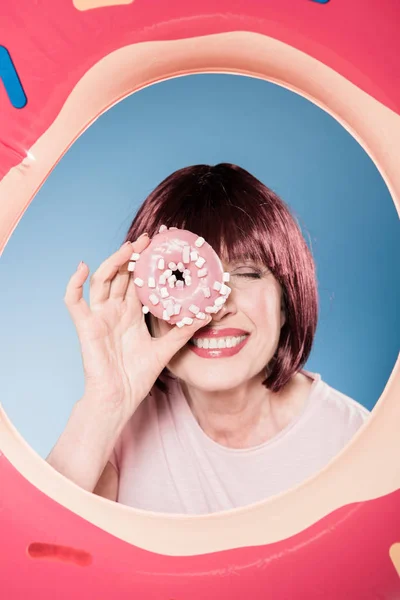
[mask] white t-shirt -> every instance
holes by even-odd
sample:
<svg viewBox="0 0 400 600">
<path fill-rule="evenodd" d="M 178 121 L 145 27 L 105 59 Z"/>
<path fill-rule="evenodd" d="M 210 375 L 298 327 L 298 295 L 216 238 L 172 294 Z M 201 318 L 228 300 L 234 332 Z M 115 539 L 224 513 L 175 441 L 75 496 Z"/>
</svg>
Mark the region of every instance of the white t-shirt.
<svg viewBox="0 0 400 600">
<path fill-rule="evenodd" d="M 278 434 L 259 446 L 243 449 L 234 449 L 218 444 L 205 434 L 192 413 L 177 379 L 166 379 L 169 391 L 167 395 L 155 387 L 128 422 L 117 441 L 110 460 L 119 473 L 118 502 L 132 507 L 156 512 L 188 514 L 203 514 L 221 511 L 251 504 L 292 488 L 320 470 L 344 447 L 369 416 L 369 411 L 355 401 L 324 383 L 319 375 L 303 370 L 302 372 L 314 380 L 306 403 L 301 413 Z"/>
</svg>

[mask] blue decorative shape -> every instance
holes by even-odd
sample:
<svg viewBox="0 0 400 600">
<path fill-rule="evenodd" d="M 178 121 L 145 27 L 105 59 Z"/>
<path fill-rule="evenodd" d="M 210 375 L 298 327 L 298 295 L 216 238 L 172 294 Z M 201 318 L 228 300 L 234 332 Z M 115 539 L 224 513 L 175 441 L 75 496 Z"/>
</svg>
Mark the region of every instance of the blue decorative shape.
<svg viewBox="0 0 400 600">
<path fill-rule="evenodd" d="M 14 107 L 19 109 L 24 107 L 28 102 L 21 83 L 9 53 L 5 47 L 0 45 L 0 78 L 3 83 L 11 103 Z"/>
<path fill-rule="evenodd" d="M 312 0 L 310 1 L 316 2 L 321 4 L 325 4 L 329 2 L 331 0 Z"/>
</svg>

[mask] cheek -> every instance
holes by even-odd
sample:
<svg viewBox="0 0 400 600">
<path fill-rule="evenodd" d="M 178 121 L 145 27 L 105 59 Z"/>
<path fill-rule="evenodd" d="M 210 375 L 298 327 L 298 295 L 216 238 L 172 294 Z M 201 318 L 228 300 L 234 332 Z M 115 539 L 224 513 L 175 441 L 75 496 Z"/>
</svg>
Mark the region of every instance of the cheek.
<svg viewBox="0 0 400 600">
<path fill-rule="evenodd" d="M 260 288 L 242 296 L 238 302 L 240 310 L 245 313 L 260 330 L 266 329 L 270 330 L 275 327 L 280 328 L 282 319 L 281 310 L 281 299 L 279 290 Z"/>
</svg>

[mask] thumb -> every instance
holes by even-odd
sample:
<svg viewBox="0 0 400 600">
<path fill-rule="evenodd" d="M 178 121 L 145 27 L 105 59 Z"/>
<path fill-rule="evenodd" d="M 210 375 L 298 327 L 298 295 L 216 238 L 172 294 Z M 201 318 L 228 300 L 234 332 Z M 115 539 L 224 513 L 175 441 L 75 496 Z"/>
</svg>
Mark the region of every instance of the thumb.
<svg viewBox="0 0 400 600">
<path fill-rule="evenodd" d="M 212 319 L 211 315 L 207 315 L 206 319 L 200 320 L 195 318 L 192 325 L 185 325 L 180 328 L 175 325 L 169 332 L 155 341 L 157 345 L 157 354 L 165 366 L 172 358 L 191 338 L 198 330 L 208 325 Z"/>
</svg>

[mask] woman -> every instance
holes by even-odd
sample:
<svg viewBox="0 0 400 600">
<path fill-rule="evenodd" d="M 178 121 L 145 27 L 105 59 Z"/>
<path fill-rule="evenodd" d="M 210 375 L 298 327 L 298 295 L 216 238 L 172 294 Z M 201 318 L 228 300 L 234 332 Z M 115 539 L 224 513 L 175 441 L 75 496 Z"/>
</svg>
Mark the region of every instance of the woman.
<svg viewBox="0 0 400 600">
<path fill-rule="evenodd" d="M 130 506 L 155 512 L 199 514 L 221 511 L 256 502 L 296 486 L 326 465 L 346 444 L 370 414 L 361 405 L 326 384 L 319 375 L 302 370 L 311 350 L 317 322 L 317 295 L 314 262 L 296 221 L 280 198 L 247 171 L 235 165 L 221 164 L 215 166 L 199 165 L 180 169 L 165 179 L 145 200 L 129 229 L 126 243 L 100 266 L 90 280 L 90 309 L 81 295 L 89 270 L 82 262 L 67 286 L 65 300 L 80 339 L 85 377 L 85 393 L 74 407 L 66 428 L 47 460 L 56 469 L 89 491 Z M 162 224 L 187 229 L 205 238 L 220 256 L 225 270 L 230 272 L 232 293 L 221 311 L 204 321 L 180 328 L 147 314 L 144 318 L 127 265 L 131 252 L 142 252 Z M 238 340 L 247 340 L 237 347 Z"/>
</svg>

